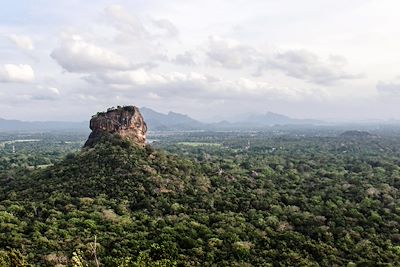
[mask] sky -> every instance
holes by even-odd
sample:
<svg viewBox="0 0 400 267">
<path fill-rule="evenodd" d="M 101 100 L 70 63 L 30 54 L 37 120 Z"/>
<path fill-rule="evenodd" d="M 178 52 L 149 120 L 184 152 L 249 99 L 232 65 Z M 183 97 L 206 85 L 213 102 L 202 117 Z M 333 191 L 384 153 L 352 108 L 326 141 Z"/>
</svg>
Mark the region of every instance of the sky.
<svg viewBox="0 0 400 267">
<path fill-rule="evenodd" d="M 354 0 L 350 1 L 290 0 L 171 0 L 167 1 L 145 0 L 118 1 L 92 0 L 79 1 L 21 0 L 2 0 L 0 12 L 0 118 L 27 120 L 55 120 L 78 121 L 87 120 L 93 114 L 112 106 L 127 105 L 145 106 L 161 112 L 180 112 L 202 121 L 235 120 L 249 115 L 270 112 L 280 113 L 296 118 L 309 118 L 335 121 L 400 120 L 400 15 L 400 2 L 395 0 Z"/>
</svg>

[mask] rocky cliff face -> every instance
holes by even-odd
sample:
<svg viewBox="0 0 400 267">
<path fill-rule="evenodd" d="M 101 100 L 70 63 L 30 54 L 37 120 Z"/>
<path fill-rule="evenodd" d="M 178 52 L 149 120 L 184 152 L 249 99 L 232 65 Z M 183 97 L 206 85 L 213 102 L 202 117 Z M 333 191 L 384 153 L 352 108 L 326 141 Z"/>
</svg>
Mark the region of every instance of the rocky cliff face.
<svg viewBox="0 0 400 267">
<path fill-rule="evenodd" d="M 126 139 L 141 146 L 145 146 L 146 138 L 147 126 L 138 108 L 134 106 L 125 106 L 123 107 L 111 108 L 106 111 L 108 112 L 100 112 L 93 116 L 90 121 L 90 128 L 92 131 L 84 146 L 85 147 L 93 147 L 101 138 L 101 137 L 107 134 L 118 134 L 121 138 Z"/>
</svg>

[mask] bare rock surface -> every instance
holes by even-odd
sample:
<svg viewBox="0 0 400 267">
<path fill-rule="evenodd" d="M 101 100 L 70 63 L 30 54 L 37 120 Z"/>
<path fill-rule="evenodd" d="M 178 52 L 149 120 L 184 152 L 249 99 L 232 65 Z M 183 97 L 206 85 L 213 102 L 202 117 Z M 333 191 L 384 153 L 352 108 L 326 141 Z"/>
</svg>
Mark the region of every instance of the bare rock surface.
<svg viewBox="0 0 400 267">
<path fill-rule="evenodd" d="M 93 115 L 90 121 L 90 128 L 92 131 L 84 146 L 85 147 L 93 147 L 104 135 L 111 134 L 116 134 L 123 138 L 140 146 L 144 146 L 146 142 L 146 138 L 147 126 L 139 110 L 136 106 L 126 106 L 122 107 L 118 106 L 117 108 L 110 108 L 105 112 L 100 112 L 95 115 Z"/>
</svg>

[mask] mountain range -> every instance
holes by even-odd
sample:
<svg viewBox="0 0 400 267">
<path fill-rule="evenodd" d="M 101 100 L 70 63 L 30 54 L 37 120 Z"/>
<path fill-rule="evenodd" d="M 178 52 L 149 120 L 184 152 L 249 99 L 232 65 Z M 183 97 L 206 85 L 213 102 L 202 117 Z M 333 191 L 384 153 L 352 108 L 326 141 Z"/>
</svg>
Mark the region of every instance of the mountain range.
<svg viewBox="0 0 400 267">
<path fill-rule="evenodd" d="M 243 119 L 234 122 L 224 121 L 219 122 L 208 125 L 212 128 L 217 129 L 233 129 L 231 130 L 238 129 L 260 129 L 273 126 L 294 125 L 317 125 L 326 124 L 322 121 L 315 120 L 309 119 L 297 119 L 289 117 L 288 116 L 271 112 L 268 112 L 264 114 L 256 114 L 248 115 Z"/>
<path fill-rule="evenodd" d="M 207 124 L 203 123 L 192 118 L 187 115 L 173 112 L 171 111 L 166 114 L 158 112 L 146 107 L 142 107 L 140 110 L 150 130 L 155 130 L 159 131 L 166 130 L 199 130 L 207 128 Z"/>
<path fill-rule="evenodd" d="M 222 121 L 214 123 L 207 123 L 201 122 L 192 118 L 187 115 L 170 111 L 170 112 L 166 114 L 158 112 L 150 108 L 142 107 L 140 110 L 147 123 L 150 131 L 178 131 L 201 130 L 229 130 L 252 129 L 258 129 L 278 125 L 316 125 L 323 124 L 322 121 L 307 119 L 296 119 L 280 114 L 270 112 L 263 114 L 249 115 L 243 119 L 234 122 L 226 121 Z M 89 131 L 88 121 L 78 122 L 52 121 L 31 121 L 9 120 L 0 118 L 0 131 L 32 131 L 55 130 L 70 130 Z"/>
</svg>

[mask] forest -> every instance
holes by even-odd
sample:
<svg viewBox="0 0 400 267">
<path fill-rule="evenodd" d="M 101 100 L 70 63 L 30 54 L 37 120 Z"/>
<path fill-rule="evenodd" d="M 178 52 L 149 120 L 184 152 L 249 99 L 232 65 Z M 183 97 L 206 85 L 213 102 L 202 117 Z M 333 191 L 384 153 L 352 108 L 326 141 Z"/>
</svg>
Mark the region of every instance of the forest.
<svg viewBox="0 0 400 267">
<path fill-rule="evenodd" d="M 299 266 L 400 266 L 400 128 L 373 128 L 370 135 L 342 134 L 345 128 L 294 129 L 284 128 L 250 132 L 190 132 L 150 133 L 151 144 L 140 148 L 115 136 L 107 136 L 93 148 L 81 149 L 87 135 L 82 133 L 0 133 L 0 266 Z M 36 140 L 23 142 L 19 140 Z"/>
</svg>

